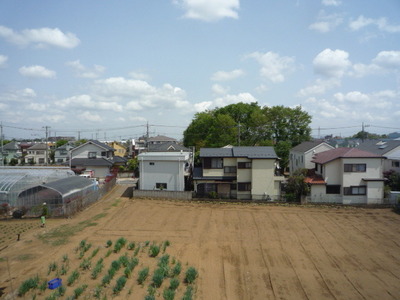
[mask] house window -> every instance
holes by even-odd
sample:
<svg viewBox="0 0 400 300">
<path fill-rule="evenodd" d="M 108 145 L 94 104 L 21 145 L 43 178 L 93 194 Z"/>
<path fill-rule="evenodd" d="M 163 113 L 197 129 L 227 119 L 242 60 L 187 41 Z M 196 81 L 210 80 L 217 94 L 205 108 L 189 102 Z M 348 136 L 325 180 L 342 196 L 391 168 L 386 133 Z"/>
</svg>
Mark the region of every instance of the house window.
<svg viewBox="0 0 400 300">
<path fill-rule="evenodd" d="M 238 191 L 251 191 L 251 183 L 238 183 Z"/>
<path fill-rule="evenodd" d="M 156 164 L 154 162 L 150 162 L 149 165 L 154 166 Z"/>
<path fill-rule="evenodd" d="M 44 164 L 45 162 L 44 158 L 39 158 L 39 164 Z"/>
<path fill-rule="evenodd" d="M 366 172 L 366 164 L 344 164 L 344 172 Z"/>
<path fill-rule="evenodd" d="M 327 185 L 326 188 L 326 194 L 340 194 L 341 190 L 341 185 Z"/>
<path fill-rule="evenodd" d="M 167 183 L 156 183 L 156 188 L 159 189 L 164 190 L 162 189 L 167 189 Z"/>
<path fill-rule="evenodd" d="M 88 158 L 91 159 L 96 159 L 96 152 L 88 152 Z"/>
<path fill-rule="evenodd" d="M 204 158 L 203 161 L 203 168 L 206 169 L 222 169 L 223 167 L 223 162 L 222 158 Z"/>
<path fill-rule="evenodd" d="M 395 167 L 399 168 L 400 166 L 400 161 L 392 161 L 392 167 Z"/>
<path fill-rule="evenodd" d="M 101 156 L 103 157 L 107 157 L 107 152 L 103 151 L 105 152 L 101 152 Z"/>
<path fill-rule="evenodd" d="M 251 169 L 252 165 L 252 163 L 250 162 L 238 162 L 238 168 L 241 169 Z"/>
<path fill-rule="evenodd" d="M 366 186 L 352 186 L 350 187 L 344 187 L 344 195 L 366 195 Z"/>
<path fill-rule="evenodd" d="M 232 190 L 237 190 L 237 185 L 235 184 L 231 184 L 230 187 L 231 190 L 234 191 Z"/>
<path fill-rule="evenodd" d="M 227 173 L 235 173 L 235 174 L 237 173 L 237 169 L 236 166 L 226 166 L 224 167 L 224 171 L 225 175 Z"/>
</svg>

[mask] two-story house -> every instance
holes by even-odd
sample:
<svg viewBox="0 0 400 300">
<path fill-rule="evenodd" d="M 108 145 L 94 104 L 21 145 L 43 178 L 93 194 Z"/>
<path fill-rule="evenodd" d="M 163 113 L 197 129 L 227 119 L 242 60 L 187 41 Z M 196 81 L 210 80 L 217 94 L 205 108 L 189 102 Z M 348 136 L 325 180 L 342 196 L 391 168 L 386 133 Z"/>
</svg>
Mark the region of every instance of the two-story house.
<svg viewBox="0 0 400 300">
<path fill-rule="evenodd" d="M 2 157 L 4 161 L 5 159 L 6 164 L 8 164 L 14 159 L 18 161 L 22 157 L 22 153 L 19 146 L 18 142 L 14 141 L 10 142 L 3 146 L 2 153 Z"/>
<path fill-rule="evenodd" d="M 107 143 L 107 145 L 114 149 L 114 156 L 123 157 L 125 157 L 127 153 L 127 151 L 126 147 L 125 147 L 119 143 L 114 141 L 115 142 L 111 142 Z"/>
<path fill-rule="evenodd" d="M 74 148 L 74 144 L 69 142 L 55 149 L 54 154 L 54 160 L 56 164 L 64 163 L 65 162 L 69 161 L 71 155 L 70 150 Z"/>
<path fill-rule="evenodd" d="M 37 143 L 26 149 L 27 153 L 25 157 L 25 162 L 29 164 L 34 164 L 43 165 L 48 163 L 49 161 L 49 155 L 50 153 L 48 145 L 45 143 Z"/>
<path fill-rule="evenodd" d="M 317 153 L 312 161 L 315 163 L 315 175 L 305 179 L 311 186 L 309 201 L 321 203 L 322 202 L 348 204 L 377 204 L 382 203 L 384 192 L 383 163 L 385 158 L 380 155 L 360 150 L 356 148 L 339 148 L 323 152 Z"/>
<path fill-rule="evenodd" d="M 85 143 L 74 148 L 70 151 L 72 159 L 68 163 L 63 164 L 69 164 L 71 168 L 78 169 L 82 169 L 91 170 L 94 177 L 99 178 L 105 178 L 109 174 L 112 167 L 114 163 L 113 162 L 114 149 L 107 145 L 96 140 L 90 140 Z"/>
<path fill-rule="evenodd" d="M 323 141 L 306 141 L 294 147 L 290 150 L 289 157 L 289 164 L 290 174 L 292 175 L 296 170 L 301 169 L 310 169 L 314 168 L 314 163 L 311 162 L 313 158 L 316 153 L 322 152 L 334 149 L 334 147 Z"/>
<path fill-rule="evenodd" d="M 359 144 L 358 149 L 362 150 L 381 155 L 386 157 L 386 160 L 384 161 L 383 172 L 393 170 L 398 173 L 400 173 L 400 140 L 366 140 Z"/>
<path fill-rule="evenodd" d="M 202 162 L 202 168 L 196 168 L 193 178 L 195 191 L 198 196 L 208 196 L 212 193 L 218 197 L 251 200 L 275 200 L 280 198 L 280 185 L 284 178 L 278 175 L 276 171 L 279 159 L 272 147 L 227 147 L 225 148 L 200 148 L 200 158 Z"/>
<path fill-rule="evenodd" d="M 139 154 L 138 157 L 140 177 L 139 182 L 139 189 L 144 190 L 156 190 L 179 191 L 184 191 L 189 189 L 188 182 L 191 175 L 191 168 L 193 156 L 191 152 L 144 152 Z"/>
</svg>

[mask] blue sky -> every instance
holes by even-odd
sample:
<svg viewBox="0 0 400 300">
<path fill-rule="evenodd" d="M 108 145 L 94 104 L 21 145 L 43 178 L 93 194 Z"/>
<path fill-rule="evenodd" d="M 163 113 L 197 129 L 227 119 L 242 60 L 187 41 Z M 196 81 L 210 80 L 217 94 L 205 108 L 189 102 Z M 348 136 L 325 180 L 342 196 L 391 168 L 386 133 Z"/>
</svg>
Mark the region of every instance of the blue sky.
<svg viewBox="0 0 400 300">
<path fill-rule="evenodd" d="M 282 105 L 292 107 L 299 105 L 312 116 L 313 136 L 330 134 L 348 136 L 360 131 L 363 122 L 368 132 L 381 133 L 400 131 L 400 8 L 400 0 L 373 1 L 355 0 L 258 0 L 250 1 L 228 0 L 150 0 L 88 1 L 63 0 L 22 1 L 4 0 L 0 2 L 0 120 L 5 138 L 32 138 L 45 136 L 44 127 L 49 126 L 51 135 L 76 136 L 103 139 L 135 138 L 145 134 L 147 122 L 151 135 L 162 134 L 180 139 L 184 130 L 197 112 L 239 102 L 257 102 L 262 106 Z"/>
</svg>

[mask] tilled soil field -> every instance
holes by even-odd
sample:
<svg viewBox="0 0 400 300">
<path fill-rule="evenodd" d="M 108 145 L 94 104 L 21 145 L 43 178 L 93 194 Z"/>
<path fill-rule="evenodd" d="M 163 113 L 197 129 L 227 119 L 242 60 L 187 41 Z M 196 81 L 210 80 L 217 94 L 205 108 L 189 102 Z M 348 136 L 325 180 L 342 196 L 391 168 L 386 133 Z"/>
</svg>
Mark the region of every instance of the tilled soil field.
<svg viewBox="0 0 400 300">
<path fill-rule="evenodd" d="M 67 253 L 71 258 L 77 256 L 75 249 L 82 240 L 103 247 L 108 240 L 116 240 L 121 237 L 137 243 L 169 241 L 168 254 L 183 263 L 183 269 L 193 265 L 200 273 L 196 280 L 194 299 L 214 300 L 275 299 L 400 299 L 400 216 L 388 209 L 348 208 L 344 207 L 281 206 L 248 204 L 207 203 L 144 199 L 131 199 L 121 196 L 127 186 L 118 186 L 103 199 L 71 219 L 49 219 L 46 228 L 40 228 L 38 219 L 37 227 L 21 235 L 21 240 L 7 243 L 0 252 L 0 290 L 4 299 L 11 299 L 12 291 L 16 292 L 22 281 L 35 274 L 47 275 L 48 263 L 58 260 Z M 149 282 L 141 286 L 133 284 L 133 278 L 117 296 L 105 287 L 104 292 L 108 299 L 144 299 Z M 88 277 L 81 276 L 80 283 L 85 281 L 88 286 L 81 299 L 91 298 L 96 284 Z M 62 228 L 75 228 L 72 234 L 64 236 L 59 240 L 51 234 Z M 43 295 L 38 294 L 36 299 L 43 299 L 50 294 L 46 291 Z M 156 292 L 156 299 L 163 299 L 162 292 Z M 181 299 L 184 291 L 180 291 L 174 299 Z M 100 248 L 103 256 L 107 249 Z"/>
</svg>

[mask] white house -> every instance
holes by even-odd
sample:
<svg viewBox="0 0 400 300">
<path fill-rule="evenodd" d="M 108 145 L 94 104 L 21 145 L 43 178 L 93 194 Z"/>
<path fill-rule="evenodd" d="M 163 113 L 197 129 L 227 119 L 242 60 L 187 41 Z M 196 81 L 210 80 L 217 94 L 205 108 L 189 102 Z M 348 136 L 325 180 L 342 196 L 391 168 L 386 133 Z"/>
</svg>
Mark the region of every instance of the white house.
<svg viewBox="0 0 400 300">
<path fill-rule="evenodd" d="M 189 177 L 191 172 L 192 156 L 191 152 L 144 152 L 138 155 L 140 177 L 139 182 L 139 189 L 144 190 L 152 190 L 183 191 L 185 190 L 185 182 Z"/>
<path fill-rule="evenodd" d="M 292 175 L 296 170 L 301 169 L 310 169 L 314 168 L 314 163 L 311 162 L 315 154 L 333 149 L 334 147 L 322 141 L 306 141 L 294 147 L 290 150 L 289 159 L 289 164 L 290 174 Z"/>
<path fill-rule="evenodd" d="M 315 175 L 308 177 L 306 181 L 311 185 L 311 193 L 309 199 L 312 202 L 320 202 L 351 204 L 377 204 L 382 203 L 384 192 L 383 163 L 385 158 L 379 155 L 353 148 L 338 148 L 316 154 L 312 162 L 315 162 Z"/>
<path fill-rule="evenodd" d="M 27 154 L 25 157 L 25 162 L 28 163 L 32 163 L 40 165 L 43 165 L 48 163 L 48 157 L 50 152 L 46 143 L 37 143 L 27 149 Z"/>
</svg>

